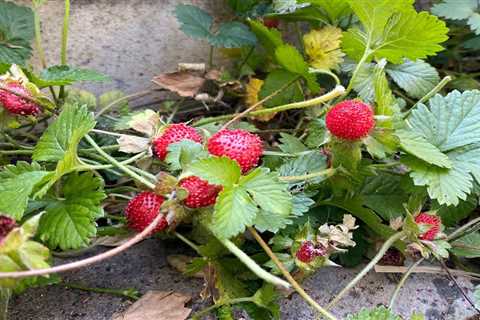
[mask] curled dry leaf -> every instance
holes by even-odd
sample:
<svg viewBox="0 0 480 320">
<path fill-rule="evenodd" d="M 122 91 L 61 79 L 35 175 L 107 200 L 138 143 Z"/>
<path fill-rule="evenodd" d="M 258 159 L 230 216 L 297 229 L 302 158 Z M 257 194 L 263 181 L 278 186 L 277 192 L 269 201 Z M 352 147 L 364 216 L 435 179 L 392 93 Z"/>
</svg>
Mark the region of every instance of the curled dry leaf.
<svg viewBox="0 0 480 320">
<path fill-rule="evenodd" d="M 197 94 L 204 84 L 206 80 L 202 77 L 197 76 L 190 72 L 186 71 L 180 71 L 178 72 L 161 74 L 153 79 L 153 82 L 162 87 L 171 91 L 175 92 L 183 97 L 193 97 Z"/>
<path fill-rule="evenodd" d="M 191 312 L 191 309 L 185 308 L 185 304 L 191 300 L 191 296 L 186 295 L 174 292 L 154 291 L 148 291 L 141 299 L 136 302 L 122 314 L 113 315 L 113 320 L 183 320 L 187 319 Z"/>
<path fill-rule="evenodd" d="M 132 117 L 128 124 L 133 130 L 143 133 L 150 137 L 151 137 L 155 134 L 160 123 L 160 118 L 158 114 L 153 110 L 147 109 L 142 112 L 137 114 Z"/>
<path fill-rule="evenodd" d="M 193 261 L 194 257 L 183 255 L 170 255 L 168 256 L 167 257 L 167 261 L 171 267 L 178 271 L 184 274 L 187 270 L 187 265 Z M 194 274 L 193 277 L 203 279 L 205 278 L 205 273 L 200 271 Z"/>
<path fill-rule="evenodd" d="M 117 139 L 117 143 L 119 144 L 119 151 L 126 153 L 138 153 L 149 150 L 150 148 L 150 139 L 129 135 L 122 135 L 121 137 Z"/>
</svg>

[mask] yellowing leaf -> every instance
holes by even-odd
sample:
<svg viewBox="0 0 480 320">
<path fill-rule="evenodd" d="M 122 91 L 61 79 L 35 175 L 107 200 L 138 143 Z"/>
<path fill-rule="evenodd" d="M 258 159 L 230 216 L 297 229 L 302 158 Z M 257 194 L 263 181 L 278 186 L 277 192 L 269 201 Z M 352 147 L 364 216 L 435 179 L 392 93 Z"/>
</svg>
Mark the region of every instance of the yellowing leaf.
<svg viewBox="0 0 480 320">
<path fill-rule="evenodd" d="M 312 67 L 319 69 L 336 69 L 343 60 L 344 53 L 340 49 L 342 34 L 342 30 L 332 26 L 328 26 L 318 30 L 313 30 L 303 36 L 303 40 L 306 53 L 309 58 L 309 62 Z"/>
<path fill-rule="evenodd" d="M 246 90 L 245 101 L 247 107 L 251 107 L 259 102 L 259 94 L 262 87 L 265 81 L 255 78 L 251 78 L 249 82 L 246 86 Z M 270 113 L 272 114 L 268 114 L 252 117 L 253 119 L 265 122 L 267 122 L 277 115 L 274 113 Z M 260 110 L 264 108 L 260 103 L 254 110 Z"/>
</svg>

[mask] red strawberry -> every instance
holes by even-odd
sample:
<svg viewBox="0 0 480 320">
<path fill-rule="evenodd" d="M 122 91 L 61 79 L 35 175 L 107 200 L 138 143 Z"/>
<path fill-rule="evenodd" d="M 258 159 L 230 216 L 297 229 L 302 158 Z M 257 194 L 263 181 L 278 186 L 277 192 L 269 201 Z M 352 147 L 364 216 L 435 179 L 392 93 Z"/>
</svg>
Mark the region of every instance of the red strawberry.
<svg viewBox="0 0 480 320">
<path fill-rule="evenodd" d="M 183 123 L 173 124 L 167 126 L 162 135 L 154 139 L 153 143 L 154 147 L 155 154 L 162 160 L 164 160 L 167 154 L 167 149 L 170 144 L 182 141 L 183 140 L 191 140 L 198 143 L 202 143 L 202 138 L 196 129 Z"/>
<path fill-rule="evenodd" d="M 326 125 L 329 131 L 336 137 L 347 140 L 357 140 L 366 137 L 375 125 L 374 114 L 372 109 L 369 105 L 357 100 L 346 100 L 334 106 L 326 115 Z"/>
<path fill-rule="evenodd" d="M 142 192 L 130 200 L 125 210 L 128 226 L 132 229 L 138 232 L 142 232 L 160 213 L 160 208 L 164 201 L 163 197 L 159 196 L 152 192 Z M 159 223 L 152 233 L 155 233 L 164 230 L 168 225 L 167 219 L 163 218 Z"/>
<path fill-rule="evenodd" d="M 434 240 L 440 231 L 441 227 L 441 219 L 439 216 L 433 215 L 426 213 L 419 213 L 415 218 L 415 222 L 418 224 L 425 224 L 429 226 L 428 230 L 423 233 L 419 236 L 420 239 L 425 240 L 431 241 Z"/>
<path fill-rule="evenodd" d="M 0 215 L 0 244 L 6 236 L 17 226 L 16 221 L 11 218 L 6 216 Z"/>
<path fill-rule="evenodd" d="M 233 130 L 225 129 L 218 132 L 211 137 L 208 142 L 208 150 L 210 154 L 218 156 L 225 156 L 233 160 L 237 161 L 241 168 L 243 173 L 258 165 L 259 160 L 263 152 L 263 144 L 260 137 L 244 130 L 238 129 Z"/>
<path fill-rule="evenodd" d="M 296 258 L 302 262 L 307 263 L 309 263 L 315 259 L 317 257 L 326 255 L 326 251 L 323 247 L 319 246 L 315 246 L 315 244 L 311 241 L 303 241 L 300 247 L 296 253 Z"/>
<path fill-rule="evenodd" d="M 14 94 L 10 92 L 0 89 L 0 104 L 8 111 L 13 114 L 25 116 L 40 114 L 41 110 L 40 106 L 32 102 Z M 5 87 L 15 92 L 26 96 L 31 97 L 31 93 L 19 82 L 9 82 L 4 84 Z"/>
<path fill-rule="evenodd" d="M 264 18 L 263 20 L 263 24 L 268 28 L 278 28 L 280 23 L 281 22 L 277 19 L 273 18 Z"/>
<path fill-rule="evenodd" d="M 187 207 L 191 208 L 195 208 L 206 207 L 212 205 L 216 202 L 217 195 L 221 191 L 222 187 L 216 185 L 212 185 L 196 176 L 193 176 L 182 179 L 179 184 L 180 187 L 185 189 L 188 191 L 188 195 L 184 202 Z"/>
</svg>

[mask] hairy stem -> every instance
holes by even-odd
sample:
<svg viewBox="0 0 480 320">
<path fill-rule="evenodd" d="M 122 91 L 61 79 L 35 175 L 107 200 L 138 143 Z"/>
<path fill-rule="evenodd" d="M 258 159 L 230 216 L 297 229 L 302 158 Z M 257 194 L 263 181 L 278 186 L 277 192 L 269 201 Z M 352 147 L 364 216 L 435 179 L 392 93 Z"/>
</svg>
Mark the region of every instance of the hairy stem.
<svg viewBox="0 0 480 320">
<path fill-rule="evenodd" d="M 324 317 L 330 320 L 336 320 L 336 317 L 334 316 L 325 309 L 318 304 L 313 298 L 311 298 L 292 276 L 283 264 L 273 252 L 265 241 L 261 237 L 258 233 L 253 227 L 249 227 L 249 231 L 254 237 L 263 249 L 272 260 L 282 273 L 283 275 L 297 292 L 302 298 Z"/>
<path fill-rule="evenodd" d="M 393 310 L 394 304 L 397 297 L 401 289 L 404 285 L 409 276 L 412 274 L 416 267 L 420 265 L 424 260 L 424 258 L 421 258 L 409 267 L 407 271 L 402 277 L 395 289 L 394 292 L 391 297 L 389 305 L 389 309 Z"/>
<path fill-rule="evenodd" d="M 404 235 L 404 232 L 398 232 L 392 236 L 383 244 L 381 248 L 375 256 L 360 273 L 358 273 L 356 277 L 351 281 L 347 285 L 330 303 L 327 307 L 327 310 L 331 308 L 351 289 L 379 262 L 386 252 L 396 241 L 401 239 Z"/>
<path fill-rule="evenodd" d="M 234 244 L 234 243 L 227 239 L 218 239 L 223 245 L 243 263 L 255 274 L 260 278 L 268 282 L 277 286 L 282 287 L 287 289 L 290 288 L 290 284 L 287 282 L 269 273 L 263 269 L 253 260 L 246 254 Z"/>
</svg>

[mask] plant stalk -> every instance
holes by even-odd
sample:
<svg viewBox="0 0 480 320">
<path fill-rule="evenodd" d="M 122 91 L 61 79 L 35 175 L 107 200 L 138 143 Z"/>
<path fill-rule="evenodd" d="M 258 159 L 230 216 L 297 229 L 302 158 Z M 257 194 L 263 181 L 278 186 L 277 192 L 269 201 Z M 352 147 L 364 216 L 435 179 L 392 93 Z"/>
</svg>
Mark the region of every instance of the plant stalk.
<svg viewBox="0 0 480 320">
<path fill-rule="evenodd" d="M 319 177 L 325 176 L 329 177 L 333 175 L 337 169 L 331 168 L 328 169 L 304 175 L 296 176 L 280 176 L 279 179 L 283 181 L 289 182 L 302 181 L 308 180 Z"/>
<path fill-rule="evenodd" d="M 396 287 L 394 292 L 390 300 L 389 307 L 390 310 L 393 310 L 394 304 L 397 297 L 401 289 L 404 285 L 409 276 L 412 274 L 416 267 L 420 265 L 424 260 L 424 258 L 421 258 L 409 267 L 406 273 L 404 274 Z"/>
<path fill-rule="evenodd" d="M 65 0 L 64 4 L 64 15 L 62 32 L 61 43 L 61 65 L 67 65 L 67 60 L 68 38 L 69 25 L 70 11 L 70 0 Z M 60 86 L 59 98 L 62 102 L 63 101 L 65 97 L 65 88 L 64 86 Z"/>
</svg>

